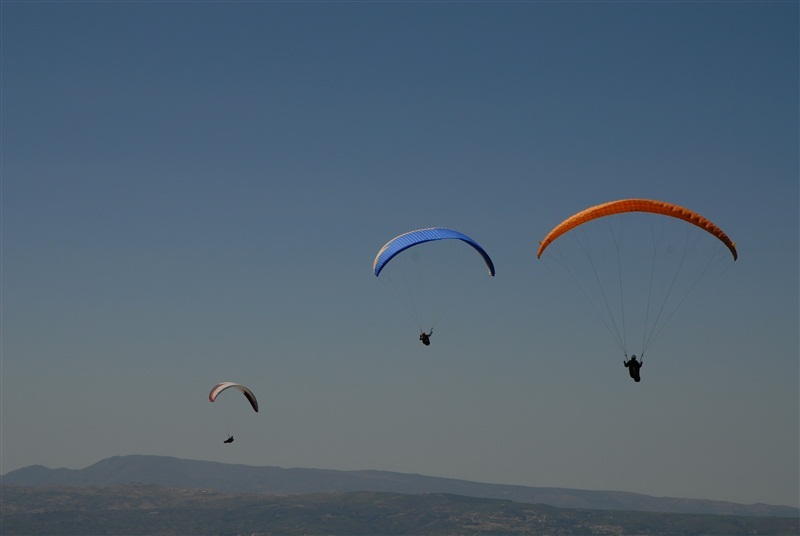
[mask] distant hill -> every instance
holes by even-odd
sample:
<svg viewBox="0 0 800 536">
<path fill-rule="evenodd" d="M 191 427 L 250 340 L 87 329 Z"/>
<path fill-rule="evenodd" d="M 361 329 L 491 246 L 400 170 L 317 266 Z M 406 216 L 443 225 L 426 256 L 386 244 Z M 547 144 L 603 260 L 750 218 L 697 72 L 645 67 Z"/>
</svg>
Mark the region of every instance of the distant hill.
<svg viewBox="0 0 800 536">
<path fill-rule="evenodd" d="M 749 516 L 800 517 L 800 508 L 762 504 L 746 505 L 721 501 L 657 497 L 634 493 L 611 491 L 591 491 L 560 488 L 531 487 L 480 483 L 461 480 L 375 470 L 353 471 L 248 466 L 147 455 L 109 457 L 83 469 L 50 469 L 38 465 L 19 469 L 0 476 L 2 485 L 40 486 L 51 484 L 78 487 L 101 487 L 127 483 L 136 483 L 178 488 L 208 489 L 231 493 L 281 494 L 319 494 L 359 492 L 383 492 L 415 495 L 424 494 L 445 494 L 492 499 L 503 499 L 522 503 L 551 505 L 559 508 Z"/>
<path fill-rule="evenodd" d="M 361 492 L 293 495 L 237 494 L 207 490 L 171 488 L 137 484 L 121 484 L 107 487 L 68 487 L 57 485 L 30 487 L 3 485 L 0 506 L 0 535 L 146 534 L 155 535 L 182 534 L 241 534 L 264 535 L 324 534 L 335 535 L 371 534 L 391 535 L 410 534 L 440 535 L 461 534 L 530 535 L 549 534 L 618 535 L 622 534 L 679 535 L 747 535 L 751 534 L 796 535 L 800 529 L 800 519 L 796 518 L 629 512 L 579 509 L 562 509 L 549 506 L 444 494 L 413 495 L 379 492 Z"/>
</svg>

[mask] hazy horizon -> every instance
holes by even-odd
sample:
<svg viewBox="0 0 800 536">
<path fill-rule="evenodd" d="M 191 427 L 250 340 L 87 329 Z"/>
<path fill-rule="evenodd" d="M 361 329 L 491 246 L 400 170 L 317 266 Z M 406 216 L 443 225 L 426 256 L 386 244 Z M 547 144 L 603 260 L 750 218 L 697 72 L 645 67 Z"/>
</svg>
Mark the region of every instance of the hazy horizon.
<svg viewBox="0 0 800 536">
<path fill-rule="evenodd" d="M 380 469 L 327 469 L 323 467 L 282 467 L 274 465 L 230 464 L 239 467 L 244 467 L 256 469 L 275 469 L 289 471 L 300 469 L 306 471 L 319 471 L 327 475 L 331 472 L 354 473 L 382 473 L 434 479 L 451 480 L 479 485 L 521 487 L 542 490 L 564 490 L 617 493 L 629 493 L 633 495 L 643 495 L 656 499 L 699 500 L 697 501 L 728 502 L 702 497 L 661 497 L 620 490 L 573 488 L 529 486 L 521 486 L 517 484 L 507 484 L 495 482 L 484 482 L 445 477 L 433 474 L 427 474 L 391 471 Z M 129 454 L 111 456 L 97 461 L 85 467 L 78 468 L 58 467 L 47 467 L 40 465 L 31 465 L 10 471 L 2 476 L 19 471 L 24 471 L 28 469 L 43 467 L 48 470 L 57 471 L 65 470 L 79 472 L 97 465 L 108 466 L 108 462 L 113 462 L 117 459 L 124 458 L 159 458 L 157 463 L 161 464 L 163 459 L 172 460 L 179 462 L 193 462 L 217 464 L 227 464 L 216 460 L 206 460 L 149 454 Z M 470 496 L 491 498 L 492 494 L 485 491 L 474 494 L 468 493 L 463 495 Z M 800 510 L 797 506 L 776 504 L 768 504 L 767 506 L 794 508 Z M 138 483 L 149 484 L 150 482 L 134 480 L 127 482 L 120 482 L 120 484 L 130 483 L 134 484 Z M 754 506 L 767 503 L 731 503 L 746 506 Z M 522 498 L 509 496 L 502 494 L 511 500 L 525 502 Z M 259 482 L 248 477 L 247 486 Z M 346 486 L 352 486 L 351 482 L 346 480 L 342 483 Z M 556 504 L 551 504 L 560 508 L 568 508 L 568 506 Z M 194 477 L 198 477 L 202 480 L 202 476 L 192 472 Z M 173 487 L 162 483 L 156 483 L 156 485 Z M 236 479 L 235 475 L 230 475 L 234 483 Z M 214 478 L 219 478 L 220 474 L 216 473 Z M 407 484 L 414 481 L 403 481 Z M 393 492 L 402 493 L 398 489 Z M 16 485 L 25 485 L 17 482 Z M 254 493 L 263 493 L 262 490 Z M 168 473 L 171 478 L 175 476 Z M 106 479 L 109 473 L 105 473 Z M 268 484 L 268 481 L 260 483 Z M 550 504 L 547 500 L 544 504 Z M 305 482 L 303 478 L 299 481 Z M 713 515 L 723 515 L 718 513 Z M 135 463 L 139 464 L 138 459 Z"/>
</svg>

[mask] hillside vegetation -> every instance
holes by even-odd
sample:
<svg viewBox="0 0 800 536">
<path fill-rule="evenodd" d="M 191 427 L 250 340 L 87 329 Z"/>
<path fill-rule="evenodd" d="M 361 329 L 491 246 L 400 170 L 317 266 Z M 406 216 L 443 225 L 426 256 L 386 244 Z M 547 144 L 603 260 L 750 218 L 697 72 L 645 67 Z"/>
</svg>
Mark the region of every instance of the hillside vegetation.
<svg viewBox="0 0 800 536">
<path fill-rule="evenodd" d="M 292 535 L 296 534 L 345 535 L 372 534 L 396 535 L 407 534 L 497 534 L 520 535 L 550 534 L 620 535 L 627 534 L 676 535 L 686 534 L 723 535 L 753 534 L 796 535 L 800 530 L 800 519 L 793 518 L 755 517 L 573 509 L 437 493 L 413 495 L 383 492 L 362 492 L 279 495 L 239 493 L 133 484 L 124 484 L 106 487 L 72 487 L 53 485 L 30 487 L 3 484 L 0 506 L 0 535 L 149 534 L 153 535 L 204 534 Z"/>
</svg>

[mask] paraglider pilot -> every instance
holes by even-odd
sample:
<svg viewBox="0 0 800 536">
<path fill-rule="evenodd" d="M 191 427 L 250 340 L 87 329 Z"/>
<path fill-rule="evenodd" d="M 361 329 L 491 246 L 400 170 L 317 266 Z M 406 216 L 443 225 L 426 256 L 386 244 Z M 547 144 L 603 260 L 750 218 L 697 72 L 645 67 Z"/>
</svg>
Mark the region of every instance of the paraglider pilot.
<svg viewBox="0 0 800 536">
<path fill-rule="evenodd" d="M 234 437 L 231 435 L 230 437 L 223 442 L 224 443 L 228 444 L 233 442 L 234 441 Z"/>
<path fill-rule="evenodd" d="M 430 333 L 426 333 L 422 331 L 419 337 L 419 339 L 425 346 L 429 346 L 430 344 L 430 337 L 432 334 L 432 330 L 431 328 Z"/>
<path fill-rule="evenodd" d="M 628 361 L 624 361 L 624 366 L 628 368 L 630 377 L 636 382 L 640 382 L 640 369 L 643 365 L 643 360 L 638 362 L 634 354 Z"/>
</svg>

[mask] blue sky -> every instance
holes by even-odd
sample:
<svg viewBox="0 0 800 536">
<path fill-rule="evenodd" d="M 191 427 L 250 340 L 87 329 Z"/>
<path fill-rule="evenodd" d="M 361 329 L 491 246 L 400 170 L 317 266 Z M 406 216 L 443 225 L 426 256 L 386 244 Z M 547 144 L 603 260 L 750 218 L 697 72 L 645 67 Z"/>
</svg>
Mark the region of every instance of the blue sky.
<svg viewBox="0 0 800 536">
<path fill-rule="evenodd" d="M 631 491 L 659 495 L 798 505 L 800 431 L 798 341 L 798 4 L 794 2 L 267 3 L 261 2 L 2 2 L 2 472 L 33 464 L 79 469 L 113 454 L 154 454 L 259 465 L 340 469 L 382 469 L 501 483 Z M 674 318 L 650 353 L 640 385 L 628 379 L 617 346 L 583 304 L 559 286 L 534 256 L 539 240 L 561 219 L 591 205 L 630 196 L 665 200 L 695 209 L 723 228 L 737 244 L 740 257 L 719 282 Z M 417 327 L 369 268 L 383 243 L 404 231 L 431 226 L 453 227 L 476 239 L 493 257 L 498 274 L 439 328 L 429 349 L 418 343 Z M 256 392 L 263 411 L 250 414 L 243 400 L 208 403 L 210 386 L 225 379 L 246 383 Z M 231 446 L 220 443 L 232 427 L 238 440 Z"/>
</svg>

